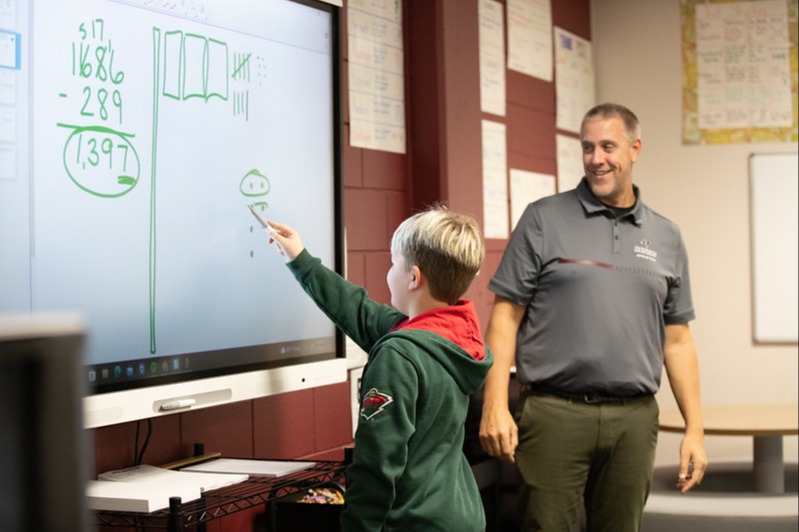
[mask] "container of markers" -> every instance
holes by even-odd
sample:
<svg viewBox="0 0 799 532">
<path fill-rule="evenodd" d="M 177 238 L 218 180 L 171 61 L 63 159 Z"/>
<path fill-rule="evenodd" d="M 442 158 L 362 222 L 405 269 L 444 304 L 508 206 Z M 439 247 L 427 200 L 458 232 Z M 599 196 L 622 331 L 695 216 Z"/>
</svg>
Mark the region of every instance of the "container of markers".
<svg viewBox="0 0 799 532">
<path fill-rule="evenodd" d="M 274 501 L 272 508 L 274 513 L 275 532 L 295 532 L 299 530 L 305 530 L 317 532 L 340 532 L 339 518 L 345 502 L 345 490 L 343 486 L 335 482 L 330 482 L 322 485 L 292 494 Z"/>
</svg>

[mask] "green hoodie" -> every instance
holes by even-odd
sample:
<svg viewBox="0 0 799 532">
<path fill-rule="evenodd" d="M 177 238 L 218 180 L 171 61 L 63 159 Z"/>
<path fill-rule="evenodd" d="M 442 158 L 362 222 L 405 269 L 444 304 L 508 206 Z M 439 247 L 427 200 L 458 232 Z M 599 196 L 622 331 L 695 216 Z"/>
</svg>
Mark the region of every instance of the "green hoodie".
<svg viewBox="0 0 799 532">
<path fill-rule="evenodd" d="M 463 300 L 452 306 L 424 313 L 411 320 L 395 309 L 371 300 L 364 289 L 348 282 L 304 251 L 288 265 L 305 290 L 332 321 L 369 355 L 362 379 L 360 395 L 361 405 L 352 464 L 347 471 L 346 507 L 341 519 L 342 531 L 465 532 L 485 530 L 485 515 L 476 482 L 463 452 L 464 426 L 470 395 L 481 386 L 494 358 L 484 344 L 473 303 Z"/>
</svg>

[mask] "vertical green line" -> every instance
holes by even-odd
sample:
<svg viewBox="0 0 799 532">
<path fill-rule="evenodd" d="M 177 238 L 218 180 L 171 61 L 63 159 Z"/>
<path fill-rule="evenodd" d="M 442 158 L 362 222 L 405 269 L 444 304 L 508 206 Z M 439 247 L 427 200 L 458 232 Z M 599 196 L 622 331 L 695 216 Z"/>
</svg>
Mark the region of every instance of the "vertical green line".
<svg viewBox="0 0 799 532">
<path fill-rule="evenodd" d="M 160 29 L 153 27 L 153 105 L 152 128 L 150 198 L 149 235 L 149 304 L 150 350 L 151 354 L 156 352 L 155 310 L 156 290 L 156 185 L 158 113 L 160 78 Z"/>
</svg>

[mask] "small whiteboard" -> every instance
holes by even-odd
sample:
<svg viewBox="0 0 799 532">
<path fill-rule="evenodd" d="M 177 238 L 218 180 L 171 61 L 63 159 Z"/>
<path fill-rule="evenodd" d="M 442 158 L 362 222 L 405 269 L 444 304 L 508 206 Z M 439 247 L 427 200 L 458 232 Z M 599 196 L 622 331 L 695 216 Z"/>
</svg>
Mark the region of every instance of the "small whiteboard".
<svg viewBox="0 0 799 532">
<path fill-rule="evenodd" d="M 799 199 L 799 155 L 794 154 L 754 154 L 750 156 L 751 236 L 752 255 L 753 339 L 759 343 L 796 343 L 799 339 L 799 292 L 797 281 L 799 274 L 797 267 L 799 238 L 797 234 L 799 223 L 798 209 Z"/>
</svg>

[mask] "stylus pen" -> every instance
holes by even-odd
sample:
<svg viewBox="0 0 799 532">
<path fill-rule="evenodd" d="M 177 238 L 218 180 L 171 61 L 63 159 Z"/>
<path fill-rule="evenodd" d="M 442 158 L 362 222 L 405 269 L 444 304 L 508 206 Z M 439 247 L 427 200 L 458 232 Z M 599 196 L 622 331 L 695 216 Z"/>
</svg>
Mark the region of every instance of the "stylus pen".
<svg viewBox="0 0 799 532">
<path fill-rule="evenodd" d="M 271 232 L 275 232 L 277 230 L 269 224 L 267 220 L 263 217 L 257 211 L 253 205 L 248 205 L 248 207 L 253 214 L 258 220 L 264 228 Z"/>
</svg>

